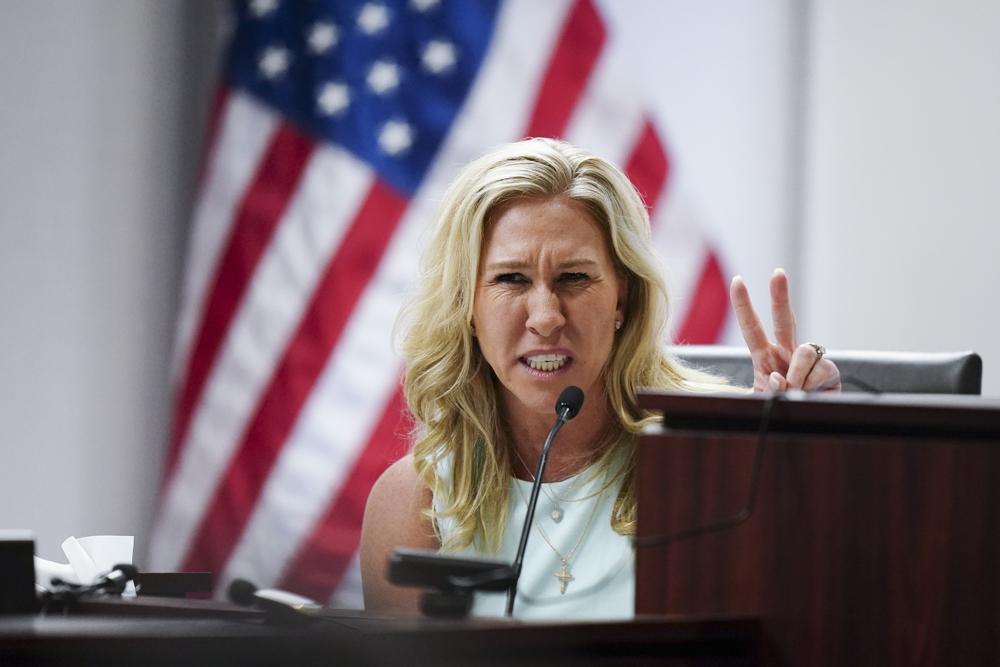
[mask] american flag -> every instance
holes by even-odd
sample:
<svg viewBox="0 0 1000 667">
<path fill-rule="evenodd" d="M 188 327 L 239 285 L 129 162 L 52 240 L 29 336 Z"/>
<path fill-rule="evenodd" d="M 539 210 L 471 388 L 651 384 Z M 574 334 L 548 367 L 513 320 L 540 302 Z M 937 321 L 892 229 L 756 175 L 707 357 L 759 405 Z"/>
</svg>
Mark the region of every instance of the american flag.
<svg viewBox="0 0 1000 667">
<path fill-rule="evenodd" d="M 493 146 L 528 136 L 559 136 L 620 164 L 649 203 L 657 240 L 668 250 L 673 292 L 687 307 L 676 313 L 675 340 L 713 343 L 720 335 L 727 314 L 726 289 L 716 252 L 695 226 L 670 214 L 670 157 L 638 90 L 629 85 L 629 68 L 593 0 L 446 0 L 304 1 L 253 0 L 235 4 L 235 21 L 223 81 L 216 95 L 181 304 L 174 368 L 177 407 L 148 565 L 157 570 L 214 571 L 220 591 L 236 576 L 340 605 L 361 605 L 357 549 L 367 491 L 381 472 L 408 449 L 407 422 L 400 388 L 401 362 L 392 349 L 391 331 L 396 313 L 415 278 L 418 254 L 443 190 L 461 166 Z"/>
</svg>

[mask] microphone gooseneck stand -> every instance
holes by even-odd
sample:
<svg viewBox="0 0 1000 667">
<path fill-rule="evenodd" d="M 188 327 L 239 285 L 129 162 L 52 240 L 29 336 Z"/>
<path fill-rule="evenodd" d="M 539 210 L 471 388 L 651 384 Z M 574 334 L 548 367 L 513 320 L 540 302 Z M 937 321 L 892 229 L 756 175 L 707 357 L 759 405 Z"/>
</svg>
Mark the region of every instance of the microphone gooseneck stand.
<svg viewBox="0 0 1000 667">
<path fill-rule="evenodd" d="M 565 423 L 576 416 L 582 406 L 584 395 L 581 389 L 575 386 L 568 386 L 560 394 L 556 404 L 557 419 L 545 440 L 539 459 L 534 481 L 529 498 L 526 514 L 515 559 L 512 565 L 513 571 L 513 579 L 508 588 L 505 615 L 508 617 L 512 616 L 518 581 L 520 576 L 528 539 L 532 525 L 549 451 L 556 435 Z"/>
</svg>

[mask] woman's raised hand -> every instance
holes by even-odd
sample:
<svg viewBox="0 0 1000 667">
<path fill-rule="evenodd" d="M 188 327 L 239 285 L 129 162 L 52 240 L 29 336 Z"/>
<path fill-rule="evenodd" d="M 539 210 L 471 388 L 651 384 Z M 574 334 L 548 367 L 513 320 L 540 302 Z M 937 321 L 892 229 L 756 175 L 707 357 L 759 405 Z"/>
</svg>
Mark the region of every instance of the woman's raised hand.
<svg viewBox="0 0 1000 667">
<path fill-rule="evenodd" d="M 789 299 L 788 277 L 783 270 L 777 268 L 770 279 L 770 289 L 775 342 L 771 342 L 752 304 L 748 289 L 742 278 L 738 276 L 732 280 L 730 291 L 731 302 L 742 333 L 752 358 L 754 370 L 754 391 L 797 389 L 812 391 L 839 391 L 841 387 L 840 373 L 835 364 L 828 359 L 823 358 L 825 351 L 821 346 L 811 343 L 796 344 L 795 319 Z"/>
</svg>

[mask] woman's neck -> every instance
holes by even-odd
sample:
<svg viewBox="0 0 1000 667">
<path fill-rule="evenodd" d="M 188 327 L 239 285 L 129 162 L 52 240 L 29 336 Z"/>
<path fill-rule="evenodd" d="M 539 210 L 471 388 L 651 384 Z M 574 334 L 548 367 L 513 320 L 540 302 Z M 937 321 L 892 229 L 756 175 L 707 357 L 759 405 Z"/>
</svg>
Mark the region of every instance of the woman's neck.
<svg viewBox="0 0 1000 667">
<path fill-rule="evenodd" d="M 577 474 L 593 462 L 598 444 L 606 433 L 610 424 L 610 417 L 606 402 L 602 397 L 584 406 L 576 417 L 564 424 L 550 450 L 543 481 L 549 482 L 562 480 Z M 537 469 L 538 462 L 545 440 L 555 421 L 555 414 L 524 413 L 515 406 L 506 406 L 507 427 L 515 452 L 512 464 L 515 475 L 523 479 L 532 479 Z"/>
</svg>

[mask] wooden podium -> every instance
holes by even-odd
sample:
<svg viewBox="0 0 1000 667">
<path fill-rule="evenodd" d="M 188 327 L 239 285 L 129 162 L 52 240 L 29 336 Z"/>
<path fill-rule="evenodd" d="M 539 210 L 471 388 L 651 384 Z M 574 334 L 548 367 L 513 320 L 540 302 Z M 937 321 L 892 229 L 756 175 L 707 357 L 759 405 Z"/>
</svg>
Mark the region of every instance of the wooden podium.
<svg viewBox="0 0 1000 667">
<path fill-rule="evenodd" d="M 684 394 L 645 394 L 640 406 L 664 414 L 664 427 L 651 429 L 641 440 L 637 464 L 639 501 L 636 605 L 638 614 L 745 615 L 759 617 L 765 664 L 824 665 L 1000 664 L 1000 402 L 953 396 L 783 396 L 768 407 L 762 396 L 715 397 Z M 769 408 L 767 432 L 761 437 L 761 418 Z M 752 490 L 755 462 L 759 464 L 758 485 Z"/>
</svg>

